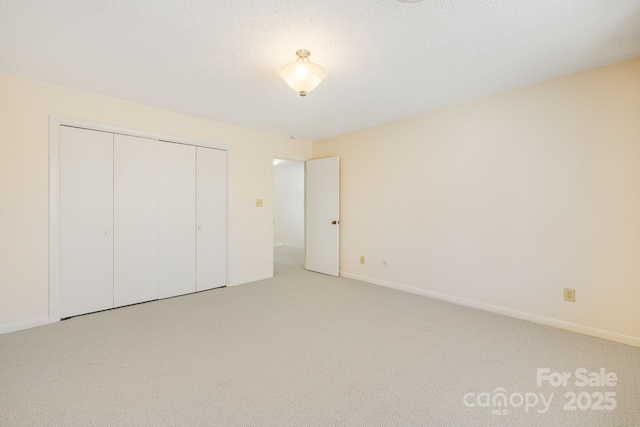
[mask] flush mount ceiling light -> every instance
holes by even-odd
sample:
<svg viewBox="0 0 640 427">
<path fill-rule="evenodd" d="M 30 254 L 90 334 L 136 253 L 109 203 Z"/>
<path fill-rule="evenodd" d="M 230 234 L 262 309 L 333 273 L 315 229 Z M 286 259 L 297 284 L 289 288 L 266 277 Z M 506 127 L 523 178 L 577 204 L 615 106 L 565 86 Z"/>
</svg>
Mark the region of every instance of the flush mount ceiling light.
<svg viewBox="0 0 640 427">
<path fill-rule="evenodd" d="M 326 77 L 327 73 L 325 69 L 320 66 L 309 61 L 310 52 L 305 49 L 301 49 L 295 52 L 298 57 L 297 61 L 285 65 L 280 69 L 279 74 L 291 88 L 300 94 L 300 96 L 306 96 L 306 94 L 316 88 L 321 81 Z"/>
</svg>

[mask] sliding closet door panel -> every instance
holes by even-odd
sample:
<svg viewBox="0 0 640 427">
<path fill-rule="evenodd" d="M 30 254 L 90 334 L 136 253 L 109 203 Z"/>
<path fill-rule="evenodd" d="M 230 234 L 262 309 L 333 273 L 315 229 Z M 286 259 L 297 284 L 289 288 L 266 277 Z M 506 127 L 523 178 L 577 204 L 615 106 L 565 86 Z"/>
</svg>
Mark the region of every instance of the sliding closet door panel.
<svg viewBox="0 0 640 427">
<path fill-rule="evenodd" d="M 227 155 L 226 151 L 197 147 L 197 290 L 199 291 L 223 286 L 227 284 L 227 182 Z"/>
<path fill-rule="evenodd" d="M 151 300 L 158 299 L 158 141 L 142 138 L 119 135 L 114 135 L 114 303 L 115 307 Z"/>
<path fill-rule="evenodd" d="M 196 146 L 164 142 L 160 142 L 159 151 L 159 297 L 163 298 L 195 292 L 196 284 Z"/>
<path fill-rule="evenodd" d="M 59 291 L 60 301 L 60 313 L 62 318 L 107 309 L 113 307 L 113 134 L 63 126 L 60 129 L 60 283 Z"/>
</svg>

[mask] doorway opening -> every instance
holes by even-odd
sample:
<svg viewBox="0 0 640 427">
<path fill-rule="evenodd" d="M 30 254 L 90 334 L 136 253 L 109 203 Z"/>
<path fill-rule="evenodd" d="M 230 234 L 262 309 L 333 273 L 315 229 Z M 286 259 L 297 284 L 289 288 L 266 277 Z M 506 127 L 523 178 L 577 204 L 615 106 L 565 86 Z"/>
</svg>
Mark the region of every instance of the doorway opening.
<svg viewBox="0 0 640 427">
<path fill-rule="evenodd" d="M 301 160 L 290 159 L 279 157 L 274 157 L 273 164 L 273 221 L 274 275 L 282 275 L 289 271 L 304 268 L 305 226 L 305 162 Z"/>
</svg>

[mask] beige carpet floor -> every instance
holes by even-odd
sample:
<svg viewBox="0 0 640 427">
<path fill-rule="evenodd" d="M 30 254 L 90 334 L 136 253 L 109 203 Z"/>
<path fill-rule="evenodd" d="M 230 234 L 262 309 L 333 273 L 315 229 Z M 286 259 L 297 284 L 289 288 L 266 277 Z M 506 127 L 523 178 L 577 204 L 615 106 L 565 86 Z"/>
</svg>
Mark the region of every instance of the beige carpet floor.
<svg viewBox="0 0 640 427">
<path fill-rule="evenodd" d="M 303 271 L 301 252 L 279 247 L 276 275 L 273 279 L 82 316 L 54 324 L 0 336 L 0 426 L 452 426 L 640 427 L 640 349 L 359 282 Z M 580 368 L 616 372 L 618 379 L 616 387 L 576 387 L 572 378 L 566 387 L 536 386 L 536 368 L 573 373 Z M 615 393 L 615 410 L 590 410 L 600 398 L 598 393 Z M 505 406 L 482 406 L 498 387 L 513 401 Z M 533 393 L 547 398 L 554 393 L 547 412 L 541 414 L 543 403 L 533 406 Z M 575 392 L 583 409 L 563 409 Z M 530 401 L 530 408 L 519 404 L 521 397 Z"/>
</svg>

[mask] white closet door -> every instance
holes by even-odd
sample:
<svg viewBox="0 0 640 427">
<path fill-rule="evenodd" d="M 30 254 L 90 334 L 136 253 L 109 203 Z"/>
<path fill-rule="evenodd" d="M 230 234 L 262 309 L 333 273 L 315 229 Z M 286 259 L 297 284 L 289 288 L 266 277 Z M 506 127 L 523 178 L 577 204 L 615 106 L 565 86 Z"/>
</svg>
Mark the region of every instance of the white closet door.
<svg viewBox="0 0 640 427">
<path fill-rule="evenodd" d="M 227 201 L 227 155 L 226 151 L 197 147 L 197 270 L 197 287 L 198 291 L 224 286 L 227 284 Z"/>
<path fill-rule="evenodd" d="M 60 283 L 59 291 L 60 303 L 60 314 L 62 318 L 107 309 L 113 307 L 113 134 L 63 126 L 60 130 Z"/>
<path fill-rule="evenodd" d="M 165 142 L 160 142 L 159 151 L 159 297 L 163 298 L 195 292 L 196 288 L 196 147 L 192 146 Z"/>
<path fill-rule="evenodd" d="M 114 139 L 114 307 L 157 299 L 158 293 L 158 141 L 149 139 L 115 134 Z"/>
</svg>

